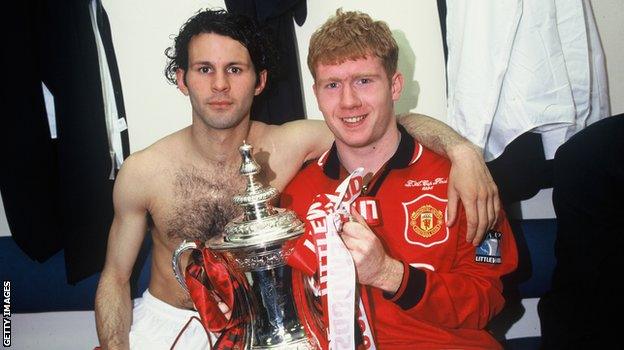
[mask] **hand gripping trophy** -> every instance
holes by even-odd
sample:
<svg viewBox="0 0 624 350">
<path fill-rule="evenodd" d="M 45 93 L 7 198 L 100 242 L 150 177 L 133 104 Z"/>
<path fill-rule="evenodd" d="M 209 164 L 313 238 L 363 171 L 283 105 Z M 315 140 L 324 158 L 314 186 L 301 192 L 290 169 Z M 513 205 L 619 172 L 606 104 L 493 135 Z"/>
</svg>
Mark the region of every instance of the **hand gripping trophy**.
<svg viewBox="0 0 624 350">
<path fill-rule="evenodd" d="M 183 242 L 173 254 L 173 267 L 176 277 L 184 289 L 189 292 L 200 315 L 202 323 L 207 330 L 220 335 L 214 349 L 320 349 L 314 330 L 322 329 L 320 317 L 315 314 L 311 289 L 300 287 L 307 284 L 304 277 L 285 263 L 285 259 L 292 250 L 295 240 L 304 233 L 304 225 L 292 211 L 274 207 L 268 202 L 279 193 L 275 188 L 265 187 L 255 179 L 261 168 L 252 157 L 252 146 L 245 143 L 239 148 L 242 158 L 240 174 L 246 178 L 247 184 L 245 192 L 232 198 L 243 210 L 243 214 L 226 225 L 225 236 L 206 242 Z M 183 274 L 180 265 L 180 255 L 187 250 L 193 250 L 193 261 Z M 217 306 L 221 300 L 232 310 L 229 320 Z M 293 283 L 299 287 L 293 289 Z"/>
</svg>

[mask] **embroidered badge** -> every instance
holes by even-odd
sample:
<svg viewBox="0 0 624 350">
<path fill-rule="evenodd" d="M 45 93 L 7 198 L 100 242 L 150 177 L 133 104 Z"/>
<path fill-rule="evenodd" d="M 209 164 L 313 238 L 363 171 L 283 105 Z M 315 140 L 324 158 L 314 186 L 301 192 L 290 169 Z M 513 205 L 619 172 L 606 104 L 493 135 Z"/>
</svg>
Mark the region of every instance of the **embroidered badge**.
<svg viewBox="0 0 624 350">
<path fill-rule="evenodd" d="M 500 241 L 502 237 L 502 232 L 491 230 L 487 232 L 484 241 L 476 248 L 475 262 L 480 262 L 494 264 L 500 264 L 502 260 L 500 252 Z"/>
<path fill-rule="evenodd" d="M 426 193 L 408 202 L 402 202 L 404 213 L 404 238 L 407 243 L 420 246 L 427 248 L 446 242 L 449 237 L 449 229 L 445 224 L 445 212 L 447 203 L 447 199 L 442 198 Z"/>
<path fill-rule="evenodd" d="M 428 204 L 423 206 L 410 214 L 410 227 L 419 235 L 426 238 L 431 237 L 439 231 L 442 225 L 442 212 L 438 209 Z"/>
</svg>

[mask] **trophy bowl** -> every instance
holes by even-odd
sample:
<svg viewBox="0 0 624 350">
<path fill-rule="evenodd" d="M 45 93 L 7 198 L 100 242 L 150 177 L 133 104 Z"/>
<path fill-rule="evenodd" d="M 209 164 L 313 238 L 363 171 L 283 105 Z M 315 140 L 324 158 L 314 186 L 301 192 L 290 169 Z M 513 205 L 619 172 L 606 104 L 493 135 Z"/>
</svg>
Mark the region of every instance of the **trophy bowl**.
<svg viewBox="0 0 624 350">
<path fill-rule="evenodd" d="M 272 206 L 269 202 L 276 197 L 278 192 L 275 188 L 266 187 L 256 180 L 256 176 L 260 171 L 260 167 L 253 158 L 251 145 L 245 143 L 239 148 L 242 158 L 240 174 L 246 177 L 247 185 L 245 192 L 233 197 L 233 201 L 243 209 L 243 214 L 228 223 L 225 227 L 225 234 L 203 243 L 206 247 L 225 261 L 229 271 L 245 276 L 242 280 L 246 294 L 244 300 L 236 300 L 248 315 L 249 323 L 245 328 L 252 334 L 246 336 L 245 348 L 254 349 L 319 349 L 318 344 L 307 331 L 306 322 L 313 322 L 318 315 L 302 315 L 293 296 L 293 278 L 306 278 L 299 274 L 293 275 L 293 270 L 286 262 L 286 258 L 292 251 L 293 242 L 304 233 L 305 227 L 293 211 Z M 175 251 L 173 257 L 173 267 L 176 277 L 184 289 L 188 291 L 180 265 L 180 256 L 184 251 L 203 248 L 196 243 L 184 241 Z M 304 300 L 311 304 L 313 297 L 308 295 Z"/>
</svg>

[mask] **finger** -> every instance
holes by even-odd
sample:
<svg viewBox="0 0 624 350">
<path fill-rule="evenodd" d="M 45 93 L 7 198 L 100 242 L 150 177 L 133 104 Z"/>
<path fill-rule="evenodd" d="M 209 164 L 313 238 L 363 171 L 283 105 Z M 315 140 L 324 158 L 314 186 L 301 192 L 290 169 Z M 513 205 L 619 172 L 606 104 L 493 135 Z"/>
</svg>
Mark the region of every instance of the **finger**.
<svg viewBox="0 0 624 350">
<path fill-rule="evenodd" d="M 472 242 L 475 236 L 478 224 L 478 219 L 477 202 L 473 200 L 469 202 L 464 202 L 464 206 L 466 214 L 467 225 L 466 236 L 466 242 Z"/>
<path fill-rule="evenodd" d="M 222 302 L 218 302 L 218 306 L 220 310 L 223 314 L 227 314 L 229 311 L 230 313 L 230 309 L 226 303 Z"/>
<path fill-rule="evenodd" d="M 359 274 L 363 268 L 366 269 L 371 260 L 370 253 L 366 248 L 366 245 L 360 240 L 350 237 L 343 237 L 343 240 L 350 254 L 355 267 Z"/>
<path fill-rule="evenodd" d="M 347 248 L 351 253 L 351 254 L 355 261 L 355 253 L 359 252 L 361 248 L 361 244 L 360 240 L 355 237 L 347 235 L 342 235 L 341 237 L 344 243 Z"/>
<path fill-rule="evenodd" d="M 492 196 L 488 196 L 487 203 L 487 216 L 488 224 L 486 230 L 490 230 L 494 228 L 496 220 L 496 216 L 494 204 L 495 200 Z"/>
<path fill-rule="evenodd" d="M 367 229 L 371 230 L 370 229 L 366 221 L 363 216 L 355 210 L 354 209 L 351 213 L 351 216 L 359 223 Z"/>
<path fill-rule="evenodd" d="M 345 223 L 345 227 L 341 236 L 346 246 L 351 250 L 357 251 L 363 254 L 365 254 L 370 251 L 371 248 L 374 244 L 377 239 L 376 235 L 369 229 L 365 227 L 361 224 L 356 222 L 348 222 L 350 223 Z"/>
<path fill-rule="evenodd" d="M 501 215 L 501 203 L 497 186 L 493 184 L 495 192 L 494 195 L 494 203 L 495 217 L 494 228 L 498 224 L 498 220 Z"/>
<path fill-rule="evenodd" d="M 222 301 L 222 300 L 218 293 L 216 291 L 212 290 L 210 293 L 212 294 L 212 296 L 217 303 L 223 302 Z"/>
<path fill-rule="evenodd" d="M 220 310 L 224 315 L 227 320 L 230 320 L 231 318 L 232 311 L 230 309 L 224 302 L 220 302 L 219 301 L 218 306 Z"/>
<path fill-rule="evenodd" d="M 489 223 L 487 219 L 487 199 L 479 199 L 477 202 L 478 222 L 477 229 L 474 237 L 472 241 L 473 245 L 476 246 L 480 243 L 482 238 L 485 234 L 487 227 Z"/>
<path fill-rule="evenodd" d="M 356 221 L 351 221 L 343 224 L 342 236 L 348 236 L 361 239 L 368 236 L 370 229 L 366 227 L 362 224 Z"/>
<path fill-rule="evenodd" d="M 447 216 L 447 226 L 450 227 L 454 225 L 456 220 L 457 215 L 458 203 L 459 203 L 458 198 L 458 193 L 453 189 L 449 187 L 448 193 Z"/>
</svg>

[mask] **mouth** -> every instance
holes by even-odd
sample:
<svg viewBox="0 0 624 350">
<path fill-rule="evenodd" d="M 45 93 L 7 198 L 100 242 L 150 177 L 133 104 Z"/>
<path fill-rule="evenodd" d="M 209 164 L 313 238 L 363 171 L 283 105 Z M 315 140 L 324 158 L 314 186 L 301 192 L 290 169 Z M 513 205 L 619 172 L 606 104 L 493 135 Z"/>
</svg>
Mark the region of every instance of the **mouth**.
<svg viewBox="0 0 624 350">
<path fill-rule="evenodd" d="M 219 100 L 215 100 L 217 101 L 212 101 L 208 103 L 211 107 L 219 109 L 221 109 L 229 107 L 232 103 L 231 101 Z"/>
<path fill-rule="evenodd" d="M 363 115 L 358 115 L 345 117 L 341 118 L 341 121 L 348 126 L 355 126 L 361 124 L 363 120 L 367 117 L 367 114 L 361 114 Z"/>
</svg>

